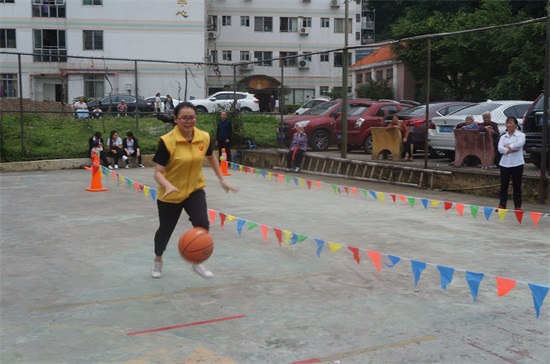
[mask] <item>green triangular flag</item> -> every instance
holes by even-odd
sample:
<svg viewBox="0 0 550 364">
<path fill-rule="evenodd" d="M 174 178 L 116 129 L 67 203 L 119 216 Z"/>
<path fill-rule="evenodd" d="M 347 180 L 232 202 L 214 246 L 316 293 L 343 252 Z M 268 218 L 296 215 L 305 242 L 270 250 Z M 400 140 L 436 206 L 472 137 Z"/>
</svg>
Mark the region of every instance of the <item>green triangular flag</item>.
<svg viewBox="0 0 550 364">
<path fill-rule="evenodd" d="M 408 197 L 409 205 L 410 203 L 411 207 L 414 207 L 414 205 L 416 198 L 414 197 Z"/>
<path fill-rule="evenodd" d="M 470 207 L 471 213 L 474 218 L 476 218 L 479 208 L 479 206 L 474 205 L 470 205 Z"/>
<path fill-rule="evenodd" d="M 250 221 L 249 220 L 248 226 L 248 230 L 250 230 L 257 226 L 258 226 L 258 224 L 254 222 Z"/>
</svg>

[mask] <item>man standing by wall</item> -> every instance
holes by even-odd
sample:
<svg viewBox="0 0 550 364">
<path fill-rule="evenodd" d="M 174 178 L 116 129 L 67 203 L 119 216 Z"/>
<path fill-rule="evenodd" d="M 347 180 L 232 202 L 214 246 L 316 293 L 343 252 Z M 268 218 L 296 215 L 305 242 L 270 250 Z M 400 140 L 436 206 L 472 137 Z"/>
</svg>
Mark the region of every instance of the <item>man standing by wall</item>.
<svg viewBox="0 0 550 364">
<path fill-rule="evenodd" d="M 227 112 L 223 111 L 220 114 L 220 121 L 218 121 L 216 133 L 216 141 L 215 143 L 218 148 L 219 157 L 223 156 L 222 155 L 222 150 L 224 147 L 227 155 L 227 161 L 230 162 L 232 161 L 231 156 L 231 152 L 230 148 L 232 136 L 233 131 L 231 121 L 227 117 Z"/>
</svg>

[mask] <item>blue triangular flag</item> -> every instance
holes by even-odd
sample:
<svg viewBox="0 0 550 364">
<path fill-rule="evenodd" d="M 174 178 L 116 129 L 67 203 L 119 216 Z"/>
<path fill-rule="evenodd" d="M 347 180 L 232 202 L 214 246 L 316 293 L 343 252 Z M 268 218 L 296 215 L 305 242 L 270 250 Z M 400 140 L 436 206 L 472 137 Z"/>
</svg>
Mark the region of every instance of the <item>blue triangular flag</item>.
<svg viewBox="0 0 550 364">
<path fill-rule="evenodd" d="M 441 285 L 442 290 L 446 290 L 446 288 L 452 281 L 453 276 L 454 272 L 454 268 L 442 266 L 438 265 L 437 268 L 438 269 L 440 273 L 440 277 Z"/>
<path fill-rule="evenodd" d="M 290 245 L 293 245 L 297 243 L 297 238 L 298 238 L 296 234 L 294 233 L 292 233 L 290 240 Z"/>
<path fill-rule="evenodd" d="M 245 225 L 247 221 L 243 219 L 239 218 L 238 217 L 237 226 L 237 230 L 240 237 L 241 235 L 242 229 L 244 225 Z"/>
<path fill-rule="evenodd" d="M 156 192 L 157 194 L 156 190 L 152 189 L 150 189 L 150 194 L 153 202 L 157 201 L 156 200 Z"/>
<path fill-rule="evenodd" d="M 489 207 L 484 207 L 484 212 L 486 220 L 489 220 L 490 216 L 492 213 L 494 209 L 495 208 Z"/>
<path fill-rule="evenodd" d="M 318 246 L 317 252 L 316 253 L 319 258 L 321 253 L 321 252 L 324 246 L 325 242 L 324 240 L 315 238 L 316 239 L 314 239 Z"/>
<path fill-rule="evenodd" d="M 475 301 L 477 297 L 479 286 L 484 276 L 484 274 L 482 273 L 478 273 L 466 271 L 466 279 L 468 283 L 474 302 Z"/>
<path fill-rule="evenodd" d="M 392 263 L 391 265 L 385 262 L 385 265 L 389 268 L 393 268 L 401 259 L 400 257 L 391 255 L 388 255 L 388 257 Z"/>
<path fill-rule="evenodd" d="M 296 186 L 298 186 L 298 179 L 299 178 L 295 177 L 293 179 Z"/>
<path fill-rule="evenodd" d="M 536 310 L 536 317 L 538 318 L 540 313 L 540 309 L 546 296 L 549 289 L 549 287 L 547 286 L 538 285 L 530 283 L 528 283 L 529 286 L 531 290 L 533 298 L 535 310 Z"/>
<path fill-rule="evenodd" d="M 427 209 L 428 203 L 428 199 L 422 198 L 420 199 L 424 208 Z"/>
<path fill-rule="evenodd" d="M 373 198 L 378 199 L 377 195 L 375 191 L 369 191 L 369 192 L 372 196 Z"/>
<path fill-rule="evenodd" d="M 267 175 L 267 173 L 264 169 L 263 171 L 262 169 L 261 174 L 265 179 Z"/>
<path fill-rule="evenodd" d="M 412 269 L 415 279 L 415 288 L 420 278 L 421 272 L 426 268 L 426 264 L 427 263 L 418 261 L 412 260 L 411 261 L 411 265 Z"/>
</svg>

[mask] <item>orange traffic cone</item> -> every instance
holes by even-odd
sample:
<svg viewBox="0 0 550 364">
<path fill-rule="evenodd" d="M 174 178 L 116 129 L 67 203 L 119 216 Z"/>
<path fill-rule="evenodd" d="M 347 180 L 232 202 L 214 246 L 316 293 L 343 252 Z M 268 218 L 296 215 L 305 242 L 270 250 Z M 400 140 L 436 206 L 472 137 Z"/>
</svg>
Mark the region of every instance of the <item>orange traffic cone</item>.
<svg viewBox="0 0 550 364">
<path fill-rule="evenodd" d="M 87 191 L 94 192 L 98 192 L 107 191 L 108 189 L 102 187 L 102 184 L 99 165 L 99 158 L 97 153 L 95 153 L 92 158 L 92 166 L 91 168 L 85 167 L 92 172 L 92 177 L 91 184 L 90 188 L 86 188 Z"/>
<path fill-rule="evenodd" d="M 223 176 L 230 176 L 232 175 L 228 172 L 228 168 L 227 155 L 225 149 L 226 148 L 222 148 L 222 156 L 220 157 L 221 163 L 220 161 L 220 166 L 221 172 Z"/>
</svg>

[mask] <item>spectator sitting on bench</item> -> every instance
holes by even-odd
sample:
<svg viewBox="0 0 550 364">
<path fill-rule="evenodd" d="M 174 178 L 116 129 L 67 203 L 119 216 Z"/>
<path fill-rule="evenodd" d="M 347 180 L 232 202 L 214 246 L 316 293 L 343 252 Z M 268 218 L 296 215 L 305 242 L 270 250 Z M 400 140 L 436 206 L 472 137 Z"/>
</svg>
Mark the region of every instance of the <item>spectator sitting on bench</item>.
<svg viewBox="0 0 550 364">
<path fill-rule="evenodd" d="M 80 97 L 78 101 L 73 104 L 73 108 L 75 112 L 75 117 L 78 117 L 78 114 L 77 114 L 79 110 L 88 110 L 87 104 L 84 101 L 84 97 Z"/>
<path fill-rule="evenodd" d="M 98 119 L 102 117 L 103 116 L 103 112 L 100 108 L 99 105 L 96 105 L 91 114 L 91 118 L 94 119 Z"/>
<path fill-rule="evenodd" d="M 137 157 L 139 168 L 145 168 L 142 164 L 142 159 L 137 139 L 136 139 L 131 131 L 126 132 L 126 137 L 123 141 L 123 147 L 124 153 L 122 158 L 126 163 L 125 168 L 129 168 L 129 157 Z"/>
<path fill-rule="evenodd" d="M 119 168 L 118 163 L 119 159 L 122 158 L 123 154 L 122 147 L 123 144 L 121 139 L 119 136 L 118 131 L 115 130 L 111 131 L 110 136 L 107 142 L 107 146 L 109 151 L 107 155 L 114 158 L 114 168 L 117 169 Z"/>
<path fill-rule="evenodd" d="M 474 124 L 474 120 L 472 116 L 467 116 L 464 123 L 460 123 L 456 125 L 455 129 L 472 130 L 479 130 L 479 126 L 475 123 Z"/>
<path fill-rule="evenodd" d="M 127 104 L 126 104 L 125 100 L 121 100 L 117 107 L 117 110 L 119 114 L 119 116 L 126 116 L 126 115 L 128 108 Z"/>
</svg>

